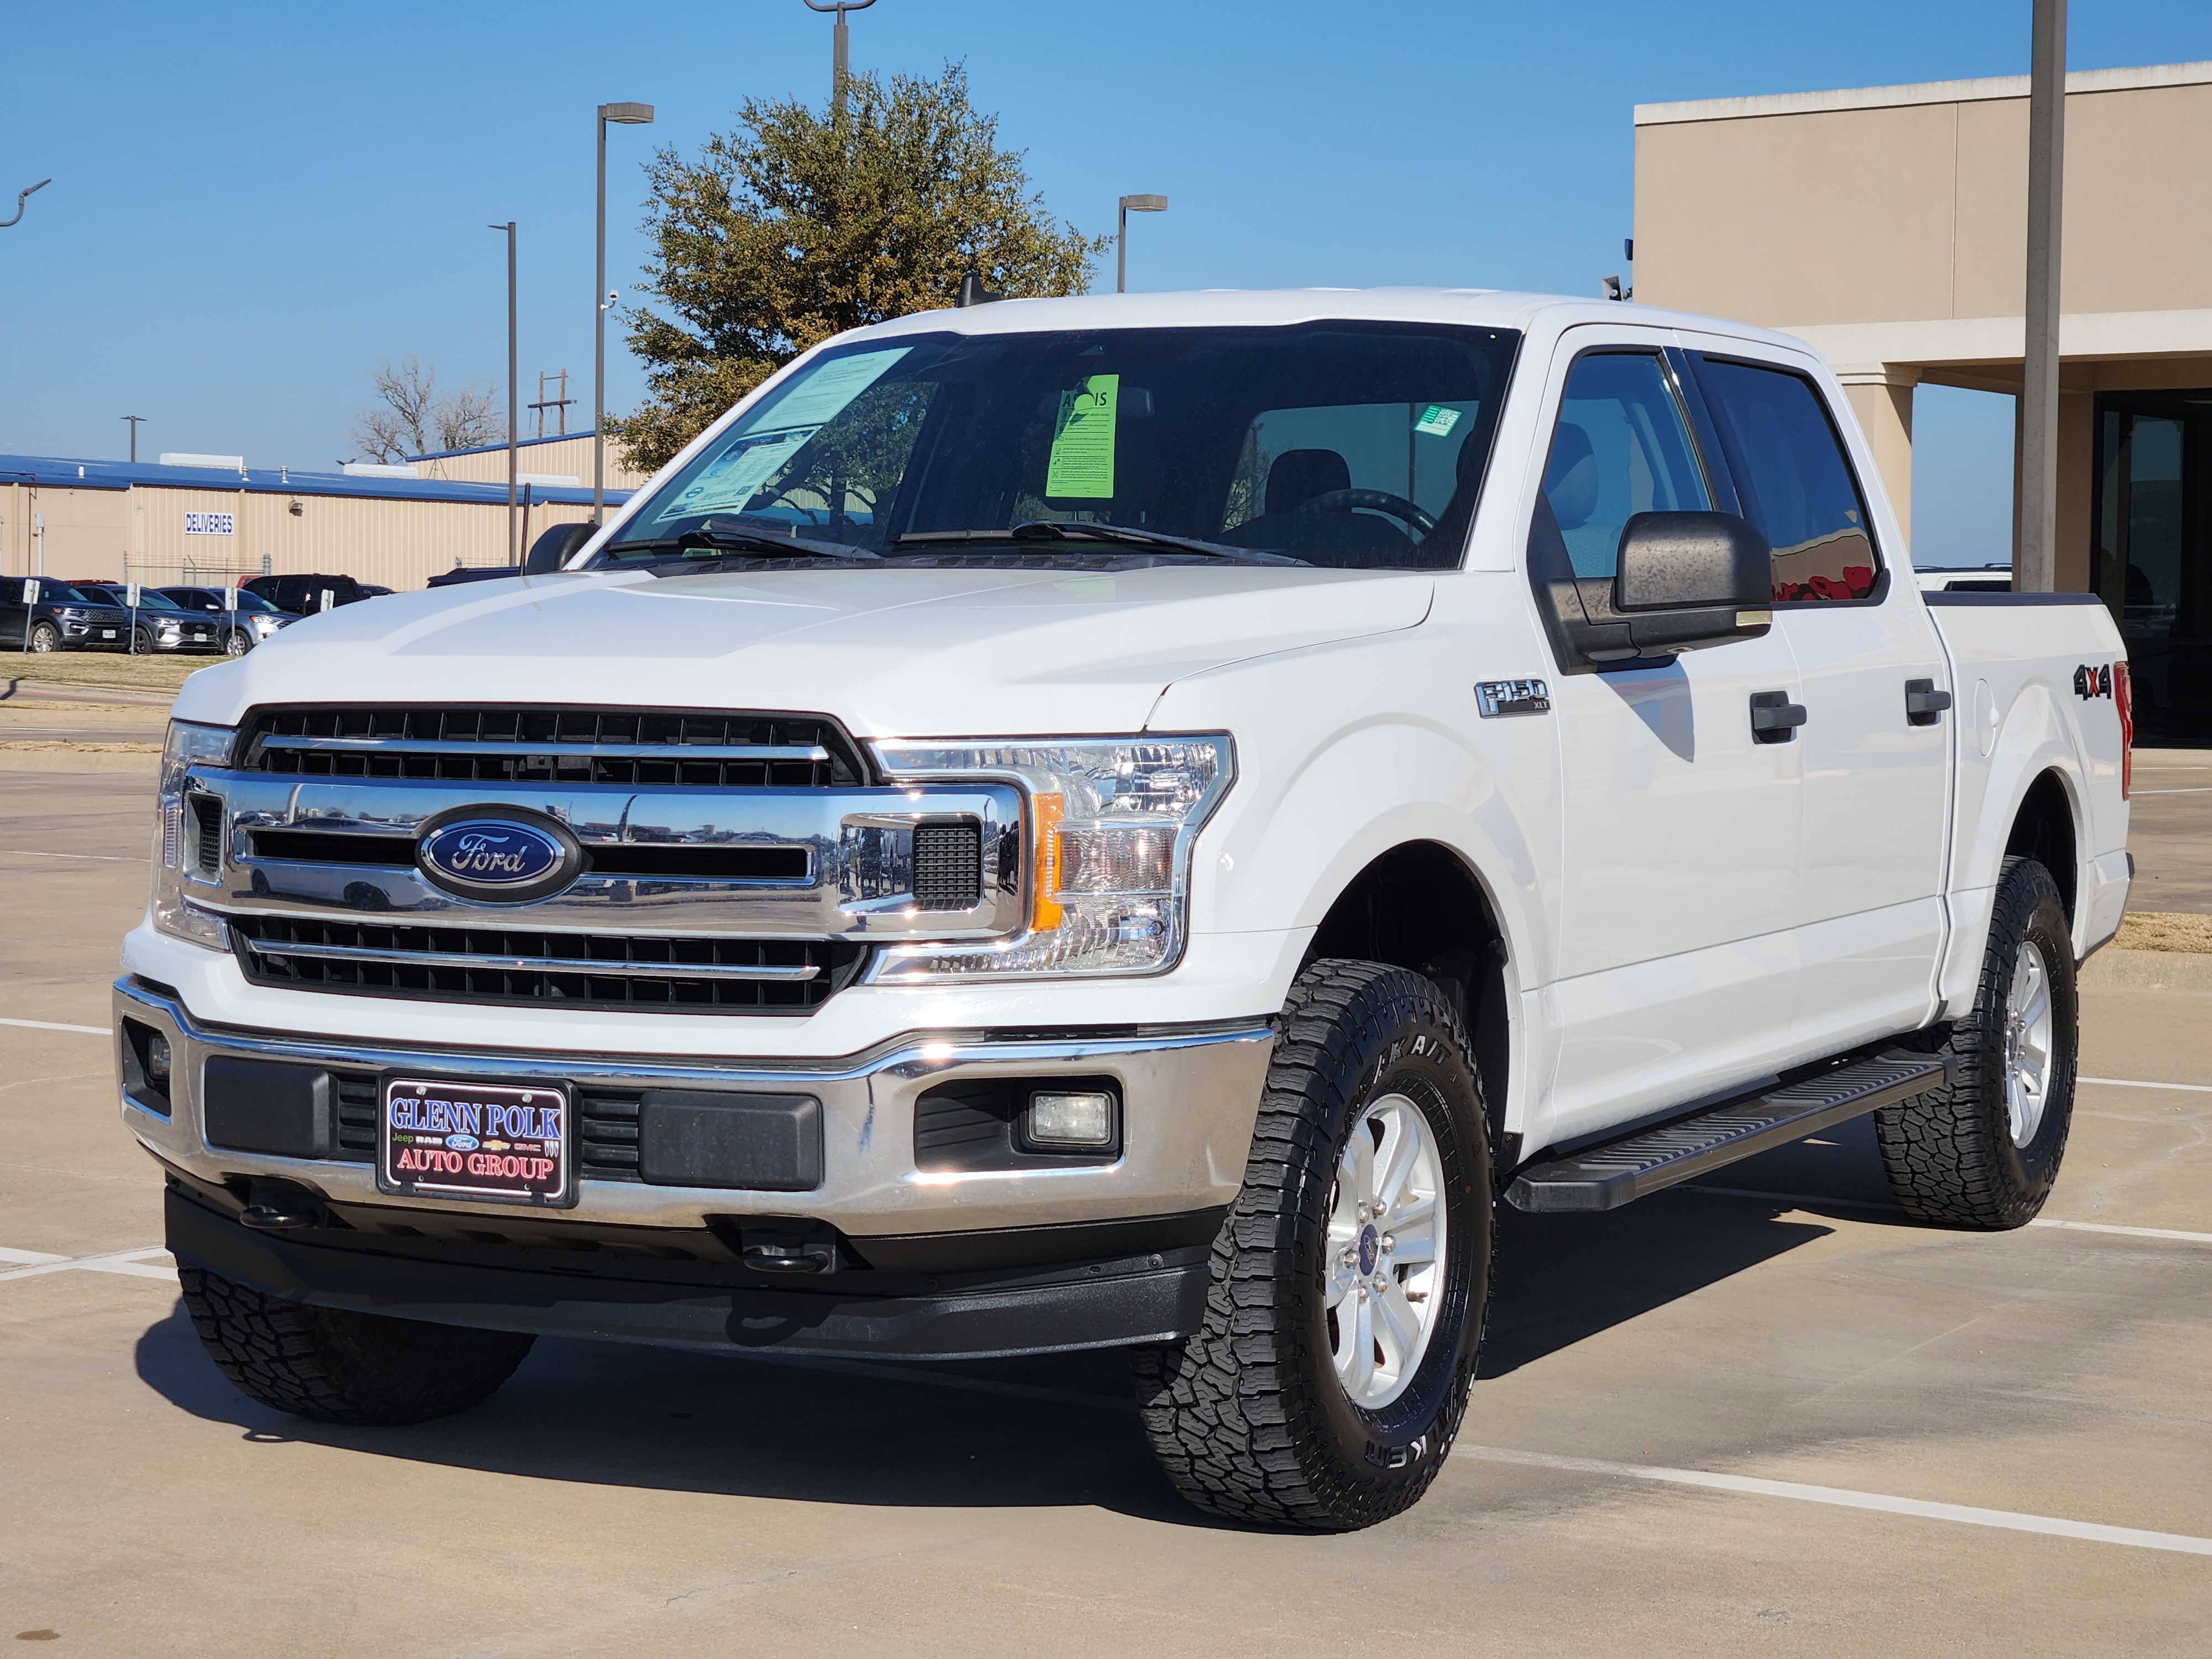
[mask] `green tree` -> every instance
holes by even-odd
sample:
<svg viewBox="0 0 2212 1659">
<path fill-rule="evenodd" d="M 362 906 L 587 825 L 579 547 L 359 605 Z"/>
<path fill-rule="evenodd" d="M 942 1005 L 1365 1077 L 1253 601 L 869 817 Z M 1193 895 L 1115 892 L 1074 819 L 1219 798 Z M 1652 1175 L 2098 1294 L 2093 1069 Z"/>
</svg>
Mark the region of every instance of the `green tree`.
<svg viewBox="0 0 2212 1659">
<path fill-rule="evenodd" d="M 1095 261 L 1112 243 L 1060 225 L 1028 183 L 1024 153 L 999 147 L 996 118 L 972 106 L 964 66 L 949 63 L 938 78 L 848 76 L 845 109 L 825 116 L 794 101 L 746 101 L 732 131 L 710 137 L 695 161 L 663 149 L 647 167 L 654 256 L 641 289 L 659 305 L 629 310 L 630 347 L 647 364 L 649 396 L 632 415 L 607 422 L 634 467 L 657 468 L 744 395 L 799 353 L 836 332 L 953 302 L 963 275 L 975 270 L 992 290 L 1019 297 L 1086 292 Z"/>
</svg>

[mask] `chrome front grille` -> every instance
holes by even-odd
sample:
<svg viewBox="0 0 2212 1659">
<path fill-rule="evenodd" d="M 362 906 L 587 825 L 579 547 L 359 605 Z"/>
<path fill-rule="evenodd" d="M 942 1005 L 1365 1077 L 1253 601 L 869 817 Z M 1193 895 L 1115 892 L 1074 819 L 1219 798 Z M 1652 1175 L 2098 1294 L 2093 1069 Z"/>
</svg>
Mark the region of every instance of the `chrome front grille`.
<svg viewBox="0 0 2212 1659">
<path fill-rule="evenodd" d="M 240 736 L 242 769 L 295 776 L 638 787 L 830 788 L 859 785 L 867 776 L 859 750 L 834 721 L 816 715 L 673 710 L 625 710 L 508 706 L 419 708 L 330 705 L 256 711 Z"/>
<path fill-rule="evenodd" d="M 836 941 L 665 938 L 554 932 L 495 925 L 417 927 L 378 922 L 233 915 L 229 927 L 239 960 L 249 981 L 275 987 L 503 1005 L 708 1012 L 807 1012 L 821 1005 L 857 971 L 863 948 Z"/>
</svg>

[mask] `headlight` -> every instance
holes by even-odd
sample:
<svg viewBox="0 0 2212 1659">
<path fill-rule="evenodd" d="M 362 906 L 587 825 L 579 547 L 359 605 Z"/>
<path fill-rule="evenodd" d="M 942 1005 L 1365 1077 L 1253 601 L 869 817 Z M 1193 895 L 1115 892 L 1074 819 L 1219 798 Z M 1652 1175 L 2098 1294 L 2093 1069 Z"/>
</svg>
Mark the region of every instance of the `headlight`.
<svg viewBox="0 0 2212 1659">
<path fill-rule="evenodd" d="M 188 769 L 195 763 L 224 765 L 230 756 L 234 738 L 233 729 L 173 720 L 167 728 L 159 780 L 156 830 L 150 907 L 155 927 L 163 932 L 219 951 L 228 948 L 221 918 L 191 902 L 184 890 L 202 866 L 201 827 L 195 814 L 188 815 L 185 790 Z"/>
<path fill-rule="evenodd" d="M 1227 734 L 1042 743 L 953 744 L 899 741 L 873 745 L 887 777 L 900 781 L 986 776 L 1016 780 L 1025 788 L 1026 930 L 1014 939 L 982 945 L 902 945 L 884 949 L 869 976 L 873 983 L 907 983 L 1010 974 L 1133 975 L 1164 972 L 1178 961 L 1186 942 L 1192 850 L 1199 832 L 1234 778 L 1234 750 Z"/>
</svg>

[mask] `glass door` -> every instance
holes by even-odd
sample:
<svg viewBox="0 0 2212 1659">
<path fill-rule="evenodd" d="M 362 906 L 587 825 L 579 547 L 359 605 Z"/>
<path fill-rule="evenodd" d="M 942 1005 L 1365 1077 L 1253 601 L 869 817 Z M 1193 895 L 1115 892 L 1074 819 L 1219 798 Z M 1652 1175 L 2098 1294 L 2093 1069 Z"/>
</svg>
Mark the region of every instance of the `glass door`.
<svg viewBox="0 0 2212 1659">
<path fill-rule="evenodd" d="M 2208 547 L 2208 465 L 2212 463 L 2212 391 L 2106 394 L 2099 399 L 2092 584 L 2118 620 L 2127 648 L 2135 690 L 2137 741 L 2145 744 L 2212 744 L 2212 547 Z"/>
</svg>

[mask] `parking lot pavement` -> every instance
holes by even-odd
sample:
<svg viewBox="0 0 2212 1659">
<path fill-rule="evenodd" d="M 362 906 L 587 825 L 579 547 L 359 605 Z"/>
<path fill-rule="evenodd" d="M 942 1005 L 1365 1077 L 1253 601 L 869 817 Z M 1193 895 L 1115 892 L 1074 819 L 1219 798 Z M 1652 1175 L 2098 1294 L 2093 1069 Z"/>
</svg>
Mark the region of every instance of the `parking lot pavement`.
<svg viewBox="0 0 2212 1659">
<path fill-rule="evenodd" d="M 2130 908 L 2142 911 L 2212 913 L 2212 750 L 2138 750 L 2135 754 L 2130 845 L 2137 860 L 2136 878 L 2130 894 Z"/>
<path fill-rule="evenodd" d="M 1406 1517 L 1350 1538 L 1290 1537 L 1215 1525 L 1179 1506 L 1152 1468 L 1113 1354 L 945 1367 L 802 1364 L 546 1340 L 488 1405 L 449 1421 L 392 1431 L 315 1426 L 247 1403 L 205 1361 L 165 1273 L 154 1171 L 116 1124 L 103 1035 L 0 1024 L 0 1633 L 57 1632 L 59 1653 L 720 1655 L 736 1649 L 902 1654 L 1350 1652 L 1412 1643 L 1448 1652 L 2203 1654 L 2212 1613 L 2212 995 L 2086 992 L 2083 1087 L 2053 1223 L 1994 1237 L 1907 1226 L 1888 1205 L 1865 1125 L 1846 1127 L 1605 1218 L 1506 1217 L 1497 1307 L 1466 1426 L 1431 1496 Z M 113 943 L 141 905 L 147 779 L 1 775 L 0 993 L 8 1018 L 103 1028 Z M 27 885 L 25 851 L 80 854 Z"/>
</svg>

